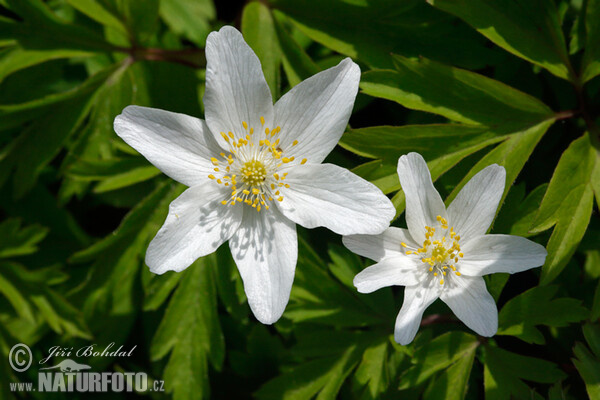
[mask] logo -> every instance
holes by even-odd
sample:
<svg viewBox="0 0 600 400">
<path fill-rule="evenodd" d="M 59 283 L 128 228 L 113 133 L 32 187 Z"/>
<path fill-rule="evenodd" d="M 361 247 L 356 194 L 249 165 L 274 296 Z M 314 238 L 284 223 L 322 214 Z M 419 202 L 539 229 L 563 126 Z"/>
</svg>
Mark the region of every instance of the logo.
<svg viewBox="0 0 600 400">
<path fill-rule="evenodd" d="M 13 346 L 10 351 L 9 356 L 9 362 L 14 371 L 20 372 L 24 372 L 32 365 L 33 356 L 30 348 L 26 344 L 20 343 Z"/>
<path fill-rule="evenodd" d="M 39 368 L 37 386 L 32 382 L 10 382 L 10 388 L 12 392 L 111 392 L 145 392 L 149 391 L 160 392 L 164 391 L 164 381 L 149 379 L 146 373 L 142 372 L 88 372 L 92 367 L 69 358 L 65 358 L 53 366 Z M 42 366 L 53 357 L 78 357 L 82 358 L 99 357 L 129 357 L 137 346 L 127 351 L 121 346 L 114 350 L 115 342 L 108 344 L 104 349 L 98 349 L 96 344 L 85 346 L 77 350 L 73 348 L 66 348 L 58 346 L 51 347 L 48 352 L 48 356 L 39 361 L 39 366 Z M 9 354 L 9 362 L 14 371 L 23 372 L 31 367 L 33 360 L 31 349 L 22 342 L 12 347 Z"/>
<path fill-rule="evenodd" d="M 87 365 L 83 364 L 79 364 L 72 360 L 67 359 L 52 367 L 40 368 L 40 370 L 60 369 L 61 372 L 79 372 L 83 370 L 90 369 L 91 367 Z"/>
</svg>

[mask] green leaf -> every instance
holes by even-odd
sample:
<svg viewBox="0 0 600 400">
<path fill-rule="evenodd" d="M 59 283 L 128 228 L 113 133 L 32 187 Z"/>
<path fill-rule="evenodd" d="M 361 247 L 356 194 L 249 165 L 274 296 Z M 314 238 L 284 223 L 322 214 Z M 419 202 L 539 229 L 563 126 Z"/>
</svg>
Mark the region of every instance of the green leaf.
<svg viewBox="0 0 600 400">
<path fill-rule="evenodd" d="M 491 151 L 478 162 L 473 167 L 450 194 L 446 200 L 447 205 L 451 203 L 461 189 L 473 176 L 484 168 L 492 164 L 497 164 L 503 166 L 506 171 L 506 183 L 503 197 L 501 203 L 506 196 L 511 186 L 536 146 L 549 127 L 555 121 L 551 120 L 547 120 L 527 129 L 513 134 L 506 140 Z"/>
<path fill-rule="evenodd" d="M 582 63 L 582 74 L 581 81 L 584 83 L 592 79 L 600 74 L 600 0 L 588 0 L 585 17 L 586 37 L 586 42 L 585 51 Z"/>
<path fill-rule="evenodd" d="M 387 364 L 387 358 L 389 350 L 389 344 L 387 338 L 383 338 L 380 342 L 366 349 L 363 354 L 362 359 L 354 375 L 355 379 L 360 386 L 365 386 L 369 396 L 366 398 L 373 399 L 377 399 L 381 393 L 385 392 L 389 386 L 390 380 Z"/>
<path fill-rule="evenodd" d="M 274 99 L 276 99 L 279 89 L 281 57 L 281 52 L 273 18 L 268 8 L 263 4 L 259 2 L 250 2 L 244 8 L 242 16 L 242 31 L 244 38 L 248 44 L 254 51 L 260 60 L 263 72 Z"/>
<path fill-rule="evenodd" d="M 476 338 L 472 335 L 461 332 L 455 331 L 446 333 L 425 344 L 416 350 L 413 359 L 411 360 L 414 365 L 410 368 L 401 376 L 400 381 L 399 389 L 405 389 L 417 386 L 424 382 L 434 374 L 439 371 L 446 368 L 464 357 L 472 357 L 472 354 L 479 344 Z"/>
<path fill-rule="evenodd" d="M 548 243 L 548 256 L 542 270 L 541 282 L 546 285 L 559 275 L 575 251 L 585 232 L 590 219 L 593 207 L 593 195 L 592 176 L 600 170 L 600 153 L 591 143 L 590 135 L 586 133 L 584 136 L 572 142 L 560 159 L 541 204 L 539 211 L 532 225 L 531 232 L 539 232 L 545 230 L 557 224 Z"/>
<path fill-rule="evenodd" d="M 113 48 L 103 38 L 92 31 L 66 22 L 53 13 L 42 0 L 30 0 L 26 1 L 16 0 L 6 0 L 11 10 L 20 15 L 24 22 L 17 23 L 6 23 L 0 20 L 0 31 L 2 31 L 2 25 L 11 30 L 13 37 L 17 39 L 22 47 L 30 49 L 68 49 L 90 51 L 108 51 Z"/>
<path fill-rule="evenodd" d="M 32 271 L 27 270 L 22 265 L 10 262 L 1 262 L 0 267 L 0 290 L 7 298 L 19 316 L 31 323 L 38 321 L 45 321 L 52 330 L 59 334 L 89 339 L 91 337 L 82 317 L 81 311 L 77 309 L 62 296 L 48 286 L 48 282 L 56 280 L 58 272 L 53 269 L 44 269 Z"/>
<path fill-rule="evenodd" d="M 32 50 L 24 49 L 19 46 L 11 46 L 0 51 L 0 83 L 8 76 L 20 70 L 52 60 L 65 58 L 86 57 L 93 55 L 93 53 L 77 50 L 64 50 L 60 49 L 38 50 Z"/>
<path fill-rule="evenodd" d="M 21 221 L 18 219 L 8 219 L 0 224 L 0 258 L 6 258 L 24 255 L 33 253 L 37 251 L 37 244 L 45 238 L 49 229 L 36 225 L 31 225 L 21 229 Z"/>
<path fill-rule="evenodd" d="M 445 65 L 423 58 L 415 60 L 395 55 L 394 60 L 397 70 L 375 70 L 364 73 L 360 85 L 362 90 L 369 95 L 395 101 L 408 108 L 438 114 L 454 121 L 470 124 L 481 124 L 493 127 L 503 126 L 513 130 L 538 123 L 552 117 L 552 111 L 538 100 L 503 83 L 472 72 Z"/>
<path fill-rule="evenodd" d="M 172 31 L 187 38 L 200 47 L 204 47 L 206 39 L 211 30 L 211 21 L 216 18 L 216 12 L 214 4 L 211 0 L 160 0 L 160 15 Z"/>
<path fill-rule="evenodd" d="M 116 64 L 89 77 L 85 82 L 73 89 L 64 92 L 53 94 L 35 99 L 25 103 L 17 104 L 0 105 L 0 130 L 5 130 L 17 127 L 26 122 L 41 117 L 53 107 L 73 99 L 87 96 L 96 91 L 112 77 L 114 78 L 118 75 L 118 71 L 122 70 L 122 65 Z"/>
<path fill-rule="evenodd" d="M 600 324 L 596 323 L 588 323 L 583 326 L 582 331 L 583 329 L 584 336 L 592 351 L 596 357 L 600 358 Z"/>
<path fill-rule="evenodd" d="M 108 28 L 112 29 L 120 33 L 123 37 L 127 37 L 127 29 L 122 20 L 117 17 L 108 7 L 108 2 L 93 0 L 67 0 L 69 4 L 79 11 Z"/>
<path fill-rule="evenodd" d="M 515 336 L 529 343 L 544 344 L 545 340 L 543 335 L 535 326 L 544 325 L 552 327 L 563 327 L 569 324 L 578 322 L 588 317 L 589 312 L 582 305 L 580 300 L 569 298 L 554 298 L 559 287 L 553 286 L 540 286 L 529 290 L 513 298 L 506 303 L 499 314 L 499 322 L 498 335 L 510 335 Z"/>
<path fill-rule="evenodd" d="M 276 10 L 273 10 L 273 20 L 277 35 L 281 52 L 283 68 L 289 82 L 292 87 L 298 84 L 302 81 L 319 72 L 321 70 L 312 60 L 305 51 L 288 32 L 284 26 L 285 18 L 284 14 Z"/>
<path fill-rule="evenodd" d="M 418 0 L 399 2 L 391 2 L 387 0 L 358 1 L 352 0 L 335 1 L 330 0 L 272 0 L 272 5 L 287 15 L 304 34 L 327 47 L 352 58 L 361 60 L 371 67 L 386 68 L 391 66 L 390 52 L 414 57 L 422 55 L 443 61 L 480 69 L 493 58 L 492 52 L 484 46 L 484 42 L 466 26 L 455 21 Z"/>
<path fill-rule="evenodd" d="M 224 341 L 218 319 L 216 290 L 210 269 L 216 267 L 214 255 L 197 260 L 186 270 L 172 298 L 156 333 L 153 338 L 150 352 L 153 360 L 158 360 L 171 353 L 163 375 L 168 393 L 172 391 L 174 399 L 199 399 L 209 397 L 208 360 L 210 360 L 215 368 L 220 369 L 224 359 Z"/>
<path fill-rule="evenodd" d="M 496 347 L 486 346 L 485 351 L 484 377 L 485 393 L 486 400 L 510 400 L 514 398 L 527 398 L 542 399 L 542 397 L 534 393 L 522 380 L 544 383 L 553 383 L 566 377 L 567 376 L 552 363 L 541 359 L 519 355 Z"/>
<path fill-rule="evenodd" d="M 336 397 L 343 382 L 360 359 L 361 354 L 356 346 L 351 346 L 342 353 L 335 356 L 322 358 L 302 364 L 268 382 L 259 389 L 255 394 L 258 399 L 265 400 L 273 399 L 282 400 L 289 400 L 314 399 L 331 399 Z"/>
<path fill-rule="evenodd" d="M 388 319 L 389 315 L 386 311 L 379 308 L 374 309 L 369 306 L 367 301 L 362 300 L 366 295 L 357 294 L 355 290 L 350 289 L 332 278 L 322 266 L 326 264 L 303 239 L 299 238 L 299 258 L 289 303 L 284 316 L 295 323 L 308 322 L 344 327 L 359 326 L 366 326 L 370 324 L 380 324 Z"/>
<path fill-rule="evenodd" d="M 491 41 L 513 54 L 546 69 L 558 77 L 570 80 L 575 79 L 569 60 L 560 20 L 555 4 L 552 0 L 428 0 L 429 3 L 464 20 Z"/>
<path fill-rule="evenodd" d="M 468 388 L 468 383 L 475 357 L 475 349 L 474 348 L 438 376 L 433 383 L 424 394 L 424 398 L 435 400 L 460 400 L 464 399 Z"/>
<path fill-rule="evenodd" d="M 594 357 L 584 345 L 580 343 L 576 343 L 573 352 L 576 358 L 571 358 L 585 384 L 590 400 L 600 400 L 600 360 L 598 357 Z"/>
</svg>

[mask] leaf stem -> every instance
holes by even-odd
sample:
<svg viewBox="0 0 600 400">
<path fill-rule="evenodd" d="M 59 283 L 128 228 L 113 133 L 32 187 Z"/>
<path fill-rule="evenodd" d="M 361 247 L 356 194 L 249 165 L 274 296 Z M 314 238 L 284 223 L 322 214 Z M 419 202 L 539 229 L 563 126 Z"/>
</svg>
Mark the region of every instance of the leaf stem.
<svg viewBox="0 0 600 400">
<path fill-rule="evenodd" d="M 193 49 L 169 50 L 157 48 L 144 48 L 135 46 L 130 48 L 122 47 L 116 48 L 116 51 L 128 54 L 134 61 L 144 60 L 157 61 L 163 61 L 176 63 L 188 66 L 197 69 L 202 68 L 206 66 L 206 61 L 204 51 L 200 49 Z"/>
</svg>

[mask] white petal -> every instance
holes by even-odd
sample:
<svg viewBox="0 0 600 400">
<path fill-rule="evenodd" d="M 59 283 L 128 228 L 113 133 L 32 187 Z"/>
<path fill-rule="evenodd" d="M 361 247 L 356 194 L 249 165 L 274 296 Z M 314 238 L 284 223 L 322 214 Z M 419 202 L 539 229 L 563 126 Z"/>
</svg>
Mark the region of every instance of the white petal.
<svg viewBox="0 0 600 400">
<path fill-rule="evenodd" d="M 483 278 L 479 277 L 471 277 L 462 275 L 448 278 L 440 297 L 449 307 L 460 320 L 471 329 L 480 335 L 490 337 L 496 333 L 498 326 L 498 313 L 496 305 L 493 298 L 487 290 Z"/>
<path fill-rule="evenodd" d="M 468 238 L 482 235 L 486 233 L 493 220 L 500 200 L 504 191 L 506 175 L 505 169 L 498 165 L 494 164 L 487 167 L 475 175 L 462 189 L 453 201 L 448 208 L 448 219 L 450 224 L 459 235 L 464 238 Z"/>
<path fill-rule="evenodd" d="M 169 213 L 164 224 L 149 245 L 146 255 L 146 263 L 154 273 L 161 274 L 170 270 L 179 272 L 185 269 L 198 258 L 214 252 L 221 244 L 230 238 L 239 225 L 242 218 L 242 206 L 223 205 L 219 202 L 230 196 L 230 191 L 223 188 L 214 183 L 209 183 L 189 188 L 170 204 Z"/>
<path fill-rule="evenodd" d="M 357 254 L 371 259 L 375 261 L 379 261 L 385 257 L 397 256 L 406 253 L 401 243 L 405 243 L 409 249 L 417 249 L 419 246 L 415 243 L 407 229 L 394 227 L 390 227 L 382 233 L 377 235 L 356 235 L 344 236 L 342 239 L 344 245 L 350 250 Z"/>
<path fill-rule="evenodd" d="M 426 163 L 422 156 L 417 153 L 410 153 L 399 158 L 397 170 L 401 185 L 406 198 L 406 208 L 405 215 L 409 231 L 414 239 L 419 243 L 424 243 L 426 230 L 424 226 L 433 226 L 438 224 L 436 219 L 438 215 L 446 219 L 446 210 L 443 202 L 438 192 L 433 185 L 430 173 Z"/>
<path fill-rule="evenodd" d="M 283 217 L 275 207 L 258 212 L 250 207 L 246 207 L 243 220 L 238 231 L 234 234 L 230 241 L 231 252 L 242 277 L 249 304 L 254 314 L 259 321 L 265 324 L 272 324 L 280 318 L 288 302 L 293 281 L 297 257 L 297 240 L 295 224 Z"/>
<path fill-rule="evenodd" d="M 171 178 L 188 186 L 193 186 L 206 181 L 213 167 L 209 159 L 222 151 L 204 121 L 187 115 L 151 108 L 136 106 L 128 106 L 115 118 L 114 127 L 117 134 L 127 143 L 139 152 L 153 164 Z"/>
<path fill-rule="evenodd" d="M 206 49 L 207 66 L 206 71 L 206 89 L 204 97 L 205 114 L 206 122 L 219 142 L 223 144 L 220 132 L 226 133 L 232 131 L 238 138 L 246 135 L 242 122 L 246 122 L 251 127 L 258 131 L 261 127 L 260 117 L 265 117 L 267 127 L 271 127 L 273 119 L 273 104 L 271 94 L 264 77 L 259 59 L 244 40 L 240 32 L 229 26 L 224 26 L 220 31 L 211 33 L 207 38 Z"/>
<path fill-rule="evenodd" d="M 403 345 L 409 344 L 414 338 L 419 328 L 424 310 L 439 297 L 442 285 L 439 285 L 436 280 L 429 278 L 421 285 L 409 286 L 405 288 L 403 305 L 396 319 L 394 335 L 395 341 Z"/>
<path fill-rule="evenodd" d="M 385 258 L 378 263 L 368 267 L 356 275 L 353 282 L 355 286 L 360 293 L 370 293 L 384 287 L 396 285 L 397 286 L 410 286 L 418 284 L 420 275 L 417 272 L 417 265 L 414 260 L 404 255 L 400 255 Z"/>
<path fill-rule="evenodd" d="M 275 123 L 281 127 L 281 146 L 287 157 L 306 158 L 309 163 L 321 163 L 338 142 L 342 135 L 350 117 L 357 92 L 360 78 L 360 68 L 347 57 L 336 66 L 321 72 L 305 80 L 293 88 L 280 99 L 275 105 Z M 298 144 L 292 147 L 293 140 L 298 140 Z"/>
<path fill-rule="evenodd" d="M 520 272 L 543 265 L 547 254 L 546 249 L 541 245 L 525 238 L 511 235 L 492 234 L 473 238 L 460 247 L 464 254 L 464 258 L 460 260 L 457 266 L 459 271 L 464 275 L 479 276 L 494 273 L 515 273 Z"/>
<path fill-rule="evenodd" d="M 290 172 L 285 181 L 290 187 L 280 189 L 284 197 L 283 201 L 277 203 L 284 215 L 293 221 L 307 228 L 313 228 L 319 226 L 324 226 L 341 235 L 358 234 L 378 234 L 388 227 L 395 214 L 395 210 L 391 202 L 377 187 L 347 170 L 332 164 L 307 164 L 292 166 L 284 170 Z"/>
</svg>

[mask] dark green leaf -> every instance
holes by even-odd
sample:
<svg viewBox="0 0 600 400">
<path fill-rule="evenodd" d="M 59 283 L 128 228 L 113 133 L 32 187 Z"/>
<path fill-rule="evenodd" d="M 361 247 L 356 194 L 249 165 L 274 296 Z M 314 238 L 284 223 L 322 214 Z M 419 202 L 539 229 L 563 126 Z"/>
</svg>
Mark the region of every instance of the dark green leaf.
<svg viewBox="0 0 600 400">
<path fill-rule="evenodd" d="M 185 37 L 193 42 L 200 47 L 204 47 L 206 39 L 211 29 L 210 22 L 215 19 L 216 15 L 215 7 L 212 1 L 208 0 L 160 0 L 160 15 L 174 32 Z"/>
<path fill-rule="evenodd" d="M 556 76 L 566 79 L 575 79 L 569 60 L 565 42 L 558 13 L 553 0 L 428 0 L 432 5 L 455 15 L 464 20 L 497 45 L 514 54 L 547 69 Z"/>
<path fill-rule="evenodd" d="M 580 300 L 569 298 L 554 298 L 558 288 L 554 286 L 541 286 L 529 290 L 507 302 L 499 313 L 499 328 L 497 334 L 515 336 L 529 343 L 541 344 L 545 343 L 543 335 L 535 326 L 539 325 L 546 325 L 552 327 L 562 327 L 585 319 L 589 313 L 581 304 Z"/>
<path fill-rule="evenodd" d="M 171 352 L 164 374 L 167 391 L 173 392 L 174 399 L 199 399 L 208 397 L 209 393 L 208 374 L 208 359 L 218 370 L 223 362 L 224 356 L 224 342 L 217 315 L 216 304 L 216 290 L 210 269 L 218 267 L 214 264 L 215 256 L 210 256 L 198 260 L 186 270 L 175 293 L 168 306 L 164 317 L 153 339 L 151 348 L 152 360 L 162 359 L 167 353 Z"/>
<path fill-rule="evenodd" d="M 584 56 L 582 63 L 582 75 L 581 80 L 583 84 L 600 74 L 600 0 L 588 0 L 585 17 L 586 37 L 586 44 Z"/>
</svg>

